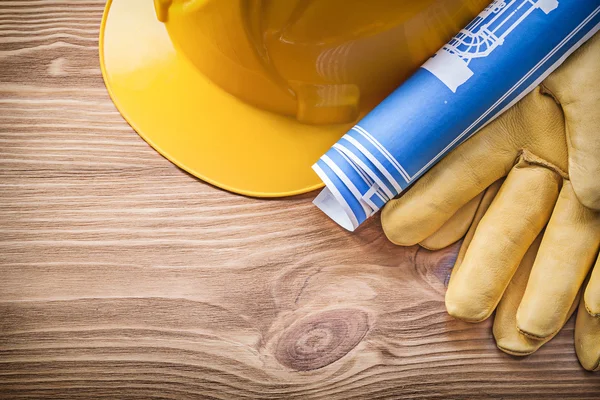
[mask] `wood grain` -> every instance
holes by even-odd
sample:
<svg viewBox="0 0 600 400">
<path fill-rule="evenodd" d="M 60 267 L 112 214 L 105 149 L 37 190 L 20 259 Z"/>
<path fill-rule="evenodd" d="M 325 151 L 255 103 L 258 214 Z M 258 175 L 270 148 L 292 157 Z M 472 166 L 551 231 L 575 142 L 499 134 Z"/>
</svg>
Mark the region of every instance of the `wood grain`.
<svg viewBox="0 0 600 400">
<path fill-rule="evenodd" d="M 355 235 L 338 228 L 311 205 L 313 194 L 280 200 L 258 200 L 229 194 L 192 178 L 158 155 L 124 122 L 106 94 L 97 62 L 98 28 L 104 5 L 102 1 L 4 0 L 0 1 L 0 399 L 19 399 L 235 399 L 544 398 L 600 398 L 600 376 L 582 371 L 573 353 L 573 321 L 550 343 L 533 356 L 517 360 L 498 351 L 493 343 L 489 322 L 473 326 L 447 317 L 443 306 L 444 282 L 456 252 L 456 246 L 436 253 L 392 246 L 384 237 L 376 217 Z"/>
</svg>

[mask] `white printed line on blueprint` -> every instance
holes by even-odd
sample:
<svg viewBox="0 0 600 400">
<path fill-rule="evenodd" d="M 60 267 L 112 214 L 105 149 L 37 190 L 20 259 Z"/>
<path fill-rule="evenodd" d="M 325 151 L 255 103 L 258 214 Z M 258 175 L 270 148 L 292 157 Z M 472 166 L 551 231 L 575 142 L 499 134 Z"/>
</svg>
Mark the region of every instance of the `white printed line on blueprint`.
<svg viewBox="0 0 600 400">
<path fill-rule="evenodd" d="M 508 36 L 518 25 L 534 11 L 538 9 L 538 7 L 533 8 L 537 4 L 531 3 L 532 7 L 530 8 L 518 19 L 508 31 L 504 33 L 504 37 Z M 519 5 L 516 10 L 511 13 L 508 18 L 503 21 L 497 28 L 498 29 L 502 27 L 508 20 L 510 18 L 519 10 L 527 4 L 527 1 Z M 488 26 L 497 20 L 502 14 L 500 11 L 488 24 Z M 514 0 L 504 8 L 506 10 L 516 2 L 516 0 Z"/>
<path fill-rule="evenodd" d="M 367 203 L 372 205 L 373 211 L 374 209 L 373 214 L 379 210 L 379 207 L 374 203 L 370 200 L 372 195 L 377 194 L 377 188 L 376 186 L 372 186 L 365 194 L 365 201 L 367 201 Z"/>
<path fill-rule="evenodd" d="M 388 202 L 391 199 L 385 198 L 383 196 L 381 192 L 380 194 L 380 189 L 377 185 L 377 187 L 373 186 L 374 191 L 375 189 L 374 195 L 376 195 L 384 204 Z M 374 208 L 378 210 L 379 208 L 376 204 Z M 371 202 L 370 200 L 370 196 L 368 197 L 369 201 L 367 202 Z M 365 201 L 367 201 L 366 199 Z"/>
<path fill-rule="evenodd" d="M 407 183 L 410 182 L 411 177 L 400 164 L 379 141 L 378 141 L 365 129 L 358 125 L 355 125 L 352 129 L 360 134 L 373 144 L 396 169 L 400 173 Z"/>
<path fill-rule="evenodd" d="M 342 137 L 347 140 L 351 143 L 363 153 L 379 170 L 389 181 L 397 192 L 399 194 L 402 190 L 400 186 L 387 170 L 383 166 L 372 154 L 357 141 L 349 135 L 346 134 Z M 383 189 L 390 198 L 393 198 L 394 196 L 391 191 L 385 189 L 385 184 Z"/>
<path fill-rule="evenodd" d="M 598 7 L 579 25 L 566 37 L 545 57 L 535 66 L 502 97 L 455 139 L 415 174 L 413 176 L 418 177 L 442 156 L 455 144 L 459 141 L 482 120 L 490 114 L 493 110 L 497 106 L 508 97 L 526 80 L 532 75 L 550 58 L 564 46 L 564 44 L 580 31 L 584 25 L 596 16 L 600 11 L 600 7 Z M 600 24 L 597 24 L 592 30 L 565 53 L 565 59 L 595 33 L 599 30 Z M 529 88 L 536 86 L 556 68 L 560 64 L 557 62 L 529 86 Z M 498 115 L 503 111 L 509 108 L 517 102 L 529 92 L 523 91 L 501 111 L 495 114 L 494 117 Z M 481 128 L 471 134 L 475 134 Z"/>
<path fill-rule="evenodd" d="M 496 21 L 503 13 L 505 10 L 510 9 L 510 7 L 518 0 L 512 0 L 511 2 L 507 4 L 502 8 L 498 9 L 499 10 L 493 18 L 488 22 L 488 25 L 490 25 Z M 503 24 L 511 17 L 515 14 L 514 10 L 509 17 L 503 22 L 501 23 Z M 522 3 L 517 9 L 518 10 L 524 6 L 527 2 Z M 534 4 L 532 1 L 531 3 L 532 7 Z M 529 12 L 534 9 L 533 8 L 528 11 Z M 501 24 L 500 27 L 502 26 Z"/>
<path fill-rule="evenodd" d="M 535 81 L 524 90 L 524 94 L 530 92 L 561 65 L 568 57 L 584 43 L 592 37 L 596 33 L 600 30 L 600 23 L 595 26 L 562 56 L 547 70 L 541 75 L 539 79 Z M 480 128 L 475 132 L 468 136 L 470 137 L 488 124 L 495 118 L 506 111 L 522 98 L 524 96 L 521 96 L 512 101 L 508 104 L 502 109 L 493 116 Z"/>
<path fill-rule="evenodd" d="M 338 154 L 344 158 L 348 163 L 361 177 L 370 187 L 372 185 L 374 181 L 370 178 L 368 174 L 364 172 L 361 168 L 357 167 L 355 163 L 340 149 L 335 147 L 335 143 L 332 147 L 336 150 Z"/>
<path fill-rule="evenodd" d="M 361 206 L 366 216 L 369 217 L 373 214 L 373 208 L 371 207 L 364 201 L 360 192 L 352 182 L 345 174 L 327 155 L 322 155 L 321 159 L 326 165 L 332 169 L 332 170 L 342 181 L 354 196 L 357 200 Z"/>
<path fill-rule="evenodd" d="M 340 143 L 334 143 L 333 147 L 346 155 L 357 165 L 362 169 L 368 173 L 370 172 L 373 176 L 371 179 L 374 180 L 375 184 L 381 188 L 385 192 L 386 196 L 390 199 L 394 197 L 393 193 L 389 190 L 385 184 L 381 181 L 373 171 L 369 168 L 357 157 L 348 149 Z"/>
<path fill-rule="evenodd" d="M 342 208 L 346 215 L 350 220 L 353 230 L 357 228 L 359 224 L 353 212 L 347 203 L 342 195 L 337 189 L 333 183 L 328 177 L 322 169 L 321 169 L 316 162 L 312 167 L 312 168 L 319 177 L 325 184 L 327 189 L 332 193 L 339 204 Z"/>
<path fill-rule="evenodd" d="M 363 180 L 371 187 L 375 184 L 374 180 L 361 168 L 356 165 L 345 153 L 343 149 L 337 148 L 335 143 L 333 147 L 341 157 L 345 159 L 348 164 L 353 168 L 356 173 L 360 175 Z M 385 194 L 381 193 L 379 188 L 375 193 L 380 200 L 385 203 L 390 200 Z M 363 195 L 363 199 L 371 206 L 372 202 Z M 379 209 L 375 205 L 374 209 Z M 348 149 L 344 150 L 350 152 Z"/>
</svg>

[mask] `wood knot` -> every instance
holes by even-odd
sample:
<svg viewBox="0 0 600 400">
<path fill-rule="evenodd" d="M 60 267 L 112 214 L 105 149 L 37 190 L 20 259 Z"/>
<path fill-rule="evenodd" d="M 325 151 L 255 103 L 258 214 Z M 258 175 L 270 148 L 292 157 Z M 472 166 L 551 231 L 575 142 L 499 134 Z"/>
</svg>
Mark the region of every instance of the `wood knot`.
<svg viewBox="0 0 600 400">
<path fill-rule="evenodd" d="M 364 311 L 353 309 L 340 309 L 326 311 L 308 316 L 297 321 L 286 330 L 278 341 L 275 354 L 278 361 L 289 368 L 301 371 L 308 371 L 324 367 L 340 359 L 356 346 L 363 338 L 369 329 L 368 318 Z"/>
</svg>

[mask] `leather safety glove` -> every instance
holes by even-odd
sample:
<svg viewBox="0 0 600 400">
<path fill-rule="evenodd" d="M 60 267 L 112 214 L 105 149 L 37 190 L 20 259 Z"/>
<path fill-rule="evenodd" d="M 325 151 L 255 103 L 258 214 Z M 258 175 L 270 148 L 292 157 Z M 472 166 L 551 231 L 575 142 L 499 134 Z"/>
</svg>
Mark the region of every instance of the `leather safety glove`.
<svg viewBox="0 0 600 400">
<path fill-rule="evenodd" d="M 387 236 L 394 243 L 404 245 L 420 243 L 429 248 L 439 248 L 458 240 L 465 232 L 486 196 L 482 194 L 495 181 L 506 177 L 463 249 L 459 265 L 450 282 L 446 298 L 447 309 L 452 316 L 475 323 L 489 317 L 502 298 L 520 266 L 525 270 L 531 264 L 531 274 L 523 273 L 527 278 L 522 295 L 522 301 L 515 303 L 514 317 L 514 322 L 509 328 L 540 345 L 558 332 L 570 314 L 586 275 L 594 263 L 600 244 L 600 226 L 597 212 L 583 206 L 597 208 L 600 191 L 600 138 L 598 134 L 600 114 L 600 36 L 597 34 L 570 58 L 538 88 L 472 138 L 452 152 L 422 178 L 402 197 L 389 203 L 382 212 L 382 225 Z M 578 354 L 585 368 L 594 369 L 598 359 L 598 348 L 593 348 L 600 332 L 596 315 L 600 309 L 600 284 L 595 283 L 600 272 L 593 276 L 583 299 L 588 322 L 578 323 Z M 532 351 L 516 347 L 502 350 L 523 354 Z M 534 242 L 548 223 L 538 250 Z"/>
<path fill-rule="evenodd" d="M 493 334 L 499 348 L 505 352 L 518 356 L 531 354 L 552 338 L 554 334 L 544 338 L 537 338 L 520 332 L 517 323 L 517 313 L 528 285 L 534 263 L 544 236 L 543 231 L 534 241 L 527 251 L 506 289 L 496 311 L 493 327 Z M 598 370 L 600 366 L 600 317 L 597 307 L 600 302 L 595 296 L 600 295 L 600 258 L 596 263 L 589 280 L 585 285 L 584 296 L 577 296 L 567 313 L 564 322 L 568 320 L 579 304 L 579 309 L 576 321 L 575 336 L 576 351 L 582 365 L 589 370 Z M 596 229 L 593 225 L 599 225 L 598 213 L 583 207 L 576 199 L 568 181 L 566 181 L 562 189 L 548 227 L 552 230 L 554 225 L 563 223 L 566 215 L 568 225 L 574 219 L 583 230 Z M 452 272 L 453 276 L 458 273 L 463 260 L 480 223 L 501 186 L 502 180 L 491 185 L 480 200 L 470 227 L 464 239 Z M 471 217 L 463 211 L 463 218 L 471 221 Z M 545 277 L 533 277 L 534 280 L 542 281 Z M 538 267 L 538 271 L 547 272 L 542 268 Z"/>
</svg>

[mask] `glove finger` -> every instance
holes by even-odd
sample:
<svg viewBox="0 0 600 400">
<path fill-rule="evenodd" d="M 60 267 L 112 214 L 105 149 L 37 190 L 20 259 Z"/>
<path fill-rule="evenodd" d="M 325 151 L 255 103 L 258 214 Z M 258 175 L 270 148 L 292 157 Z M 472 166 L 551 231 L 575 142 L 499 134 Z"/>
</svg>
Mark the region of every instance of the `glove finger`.
<svg viewBox="0 0 600 400">
<path fill-rule="evenodd" d="M 487 188 L 482 197 L 472 221 L 471 225 L 464 238 L 451 273 L 450 281 L 459 269 L 463 259 L 476 231 L 477 228 L 481 220 L 489 208 L 493 200 L 497 194 L 505 179 L 500 179 Z"/>
<path fill-rule="evenodd" d="M 480 222 L 459 268 L 451 279 L 446 296 L 446 308 L 451 316 L 471 322 L 481 321 L 489 317 L 500 300 L 505 289 L 529 247 L 548 221 L 557 198 L 562 179 L 553 171 L 543 167 L 520 161 L 509 174 L 485 215 Z"/>
<path fill-rule="evenodd" d="M 553 335 L 561 328 L 586 276 L 591 268 L 596 256 L 600 242 L 600 214 L 581 205 L 575 195 L 569 181 L 565 181 L 558 200 L 547 227 L 521 303 L 517 312 L 517 326 L 523 334 L 536 338 L 546 338 Z"/>
<path fill-rule="evenodd" d="M 463 206 L 439 229 L 426 239 L 419 243 L 420 246 L 430 250 L 438 250 L 446 247 L 456 242 L 462 238 L 468 230 L 471 225 L 484 193 L 480 193 L 480 194 Z"/>
<path fill-rule="evenodd" d="M 383 230 L 390 241 L 400 245 L 413 245 L 423 241 L 437 231 L 462 207 L 482 192 L 495 181 L 505 176 L 514 163 L 517 152 L 514 141 L 507 139 L 508 126 L 516 117 L 512 108 L 450 153 L 420 179 L 400 198 L 390 201 L 382 210 L 381 218 Z"/>
<path fill-rule="evenodd" d="M 600 371 L 600 317 L 594 317 L 587 312 L 584 300 L 584 296 L 582 296 L 577 315 L 575 327 L 575 347 L 576 353 L 581 364 L 586 370 L 593 371 Z"/>
<path fill-rule="evenodd" d="M 540 234 L 528 249 L 515 274 L 506 289 L 502 298 L 497 307 L 493 327 L 493 334 L 498 348 L 506 353 L 519 356 L 530 354 L 539 348 L 544 342 L 540 340 L 532 339 L 520 334 L 516 327 L 516 313 L 522 297 L 525 291 L 529 277 L 541 240 L 543 234 Z"/>
<path fill-rule="evenodd" d="M 551 93 L 562 106 L 565 118 L 567 133 L 567 140 L 569 155 L 569 175 L 575 192 L 581 203 L 590 208 L 600 210 L 600 144 L 600 99 L 598 95 L 600 76 L 600 34 L 596 34 L 576 52 L 554 73 L 544 81 L 543 87 Z"/>
<path fill-rule="evenodd" d="M 540 340 L 523 335 L 517 330 L 516 314 L 523 295 L 542 239 L 543 233 L 541 233 L 529 248 L 511 281 L 507 287 L 501 300 L 497 307 L 494 319 L 493 332 L 496 343 L 499 349 L 506 353 L 517 356 L 524 356 L 533 353 L 552 338 L 551 337 Z M 576 299 L 571 306 L 568 316 L 563 322 L 565 323 L 575 310 L 580 300 Z"/>
<path fill-rule="evenodd" d="M 596 317 L 600 317 L 600 258 L 598 258 L 592 272 L 584 294 L 584 302 L 585 308 L 590 315 Z"/>
</svg>

